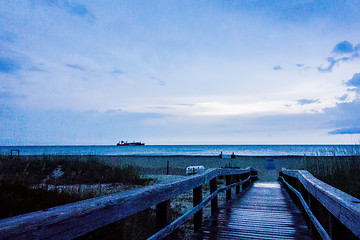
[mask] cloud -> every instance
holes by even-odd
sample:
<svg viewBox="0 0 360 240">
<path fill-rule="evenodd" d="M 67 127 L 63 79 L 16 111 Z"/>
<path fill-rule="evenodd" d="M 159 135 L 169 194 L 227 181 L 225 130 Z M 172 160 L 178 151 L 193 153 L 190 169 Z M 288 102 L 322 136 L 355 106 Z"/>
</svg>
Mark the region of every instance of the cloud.
<svg viewBox="0 0 360 240">
<path fill-rule="evenodd" d="M 348 94 L 344 94 L 342 97 L 338 98 L 338 100 L 343 101 L 345 101 L 348 97 L 349 95 Z"/>
<path fill-rule="evenodd" d="M 352 127 L 348 128 L 342 128 L 338 129 L 328 132 L 330 134 L 334 134 L 332 135 L 339 134 L 360 134 L 360 127 Z"/>
<path fill-rule="evenodd" d="M 317 68 L 319 72 L 331 72 L 336 63 L 341 62 L 346 62 L 354 59 L 360 57 L 360 55 L 358 53 L 354 53 L 352 56 L 348 57 L 341 57 L 343 58 L 336 59 L 333 57 L 328 57 L 327 60 L 329 64 L 329 66 L 325 68 L 321 66 L 320 66 Z"/>
<path fill-rule="evenodd" d="M 340 43 L 336 44 L 333 50 L 334 53 L 344 54 L 349 53 L 351 53 L 355 51 L 353 45 L 352 43 L 351 45 L 351 43 L 347 41 L 342 41 L 344 42 L 338 42 Z"/>
<path fill-rule="evenodd" d="M 13 94 L 9 93 L 11 92 L 5 91 L 0 91 L 0 99 L 6 99 L 13 98 Z"/>
<path fill-rule="evenodd" d="M 357 44 L 354 48 L 355 51 L 360 51 L 360 44 Z"/>
<path fill-rule="evenodd" d="M 22 69 L 20 63 L 15 60 L 6 58 L 0 58 L 0 73 L 13 74 Z"/>
<path fill-rule="evenodd" d="M 45 70 L 36 66 L 33 66 L 28 68 L 25 70 L 32 72 L 45 72 Z"/>
<path fill-rule="evenodd" d="M 72 15 L 84 18 L 90 21 L 94 21 L 96 18 L 94 14 L 83 4 L 74 1 L 64 0 L 55 0 L 51 1 L 43 0 L 42 3 L 47 5 L 50 6 L 55 6 L 66 11 L 67 12 Z M 34 4 L 38 4 L 39 2 L 35 0 L 29 0 Z"/>
<path fill-rule="evenodd" d="M 5 91 L 0 91 L 0 100 L 8 100 L 12 101 L 16 99 L 24 99 L 25 97 L 24 95 L 20 95 L 12 93 L 13 92 Z"/>
<path fill-rule="evenodd" d="M 66 10 L 70 13 L 74 15 L 82 17 L 86 17 L 95 18 L 93 14 L 88 10 L 86 6 L 77 2 L 63 1 L 63 5 Z"/>
<path fill-rule="evenodd" d="M 155 129 L 147 127 L 148 121 L 160 119 L 165 117 L 165 115 L 150 112 L 146 113 L 134 113 L 118 110 L 113 110 L 104 112 L 92 111 L 83 111 L 79 112 L 62 110 L 47 110 L 25 109 L 17 107 L 11 108 L 6 108 L 0 107 L 0 133 L 1 131 L 0 145 L 53 144 L 115 144 L 119 138 L 131 140 L 142 140 L 146 141 L 145 137 L 154 135 L 150 131 L 159 131 L 160 126 Z"/>
<path fill-rule="evenodd" d="M 166 86 L 166 81 L 159 79 L 156 77 L 150 77 L 150 79 L 158 81 L 158 84 L 163 87 Z"/>
<path fill-rule="evenodd" d="M 329 66 L 325 68 L 324 68 L 321 66 L 320 65 L 317 69 L 319 70 L 317 71 L 324 72 L 331 72 L 334 66 L 334 65 L 339 61 L 334 59 L 336 58 L 330 57 L 328 58 L 327 59 L 327 60 L 329 64 Z"/>
<path fill-rule="evenodd" d="M 162 80 L 159 80 L 159 85 L 162 86 L 166 86 L 166 82 Z"/>
<path fill-rule="evenodd" d="M 314 103 L 319 102 L 320 99 L 313 100 L 311 99 L 299 99 L 301 100 L 297 100 L 297 103 L 301 105 L 306 105 Z"/>
<path fill-rule="evenodd" d="M 359 87 L 360 87 L 360 73 L 355 73 L 351 79 L 346 82 L 346 86 Z"/>
<path fill-rule="evenodd" d="M 175 105 L 182 106 L 187 106 L 192 107 L 190 106 L 195 106 L 195 104 L 190 104 L 180 103 Z"/>
<path fill-rule="evenodd" d="M 332 52 L 334 53 L 343 54 L 350 54 L 350 55 L 343 57 L 337 59 L 333 57 L 329 57 L 326 59 L 329 64 L 328 67 L 319 66 L 318 68 L 317 68 L 319 72 L 331 72 L 336 63 L 341 62 L 346 62 L 360 57 L 360 54 L 356 51 L 359 51 L 360 47 L 360 43 L 354 47 L 353 44 L 347 41 L 343 41 L 335 45 L 335 46 Z"/>
<path fill-rule="evenodd" d="M 72 64 L 66 64 L 67 67 L 78 70 L 83 71 L 84 71 L 86 70 L 82 67 L 78 65 Z"/>
<path fill-rule="evenodd" d="M 117 69 L 111 72 L 112 74 L 121 75 L 125 73 L 124 71 Z"/>
<path fill-rule="evenodd" d="M 350 102 L 337 103 L 335 107 L 328 108 L 324 109 L 323 119 L 327 119 L 329 127 L 336 129 L 328 133 L 332 134 L 354 134 L 358 133 L 355 129 L 359 129 L 360 117 L 359 113 L 360 111 L 360 99 L 355 99 L 354 101 Z"/>
<path fill-rule="evenodd" d="M 9 42 L 14 43 L 17 38 L 15 34 L 5 30 L 1 29 L 0 30 L 0 40 L 3 40 Z"/>
<path fill-rule="evenodd" d="M 277 65 L 273 67 L 273 70 L 277 71 L 278 70 L 282 70 L 282 67 L 279 65 Z"/>
</svg>

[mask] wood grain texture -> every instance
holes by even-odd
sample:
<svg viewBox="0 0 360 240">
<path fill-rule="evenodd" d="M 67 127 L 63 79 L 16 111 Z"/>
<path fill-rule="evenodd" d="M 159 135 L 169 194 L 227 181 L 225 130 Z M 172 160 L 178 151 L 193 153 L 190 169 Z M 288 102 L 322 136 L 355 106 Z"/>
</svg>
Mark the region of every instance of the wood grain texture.
<svg viewBox="0 0 360 240">
<path fill-rule="evenodd" d="M 329 185 L 323 182 L 316 178 L 306 170 L 289 170 L 283 169 L 281 172 L 282 174 L 298 179 L 303 186 L 319 203 L 345 226 L 354 234 L 360 239 L 360 200 Z"/>
<path fill-rule="evenodd" d="M 204 221 L 203 227 L 196 233 L 192 234 L 192 239 L 198 240 L 207 239 L 280 239 L 312 239 L 311 234 L 307 228 L 306 223 L 300 212 L 292 202 L 284 188 L 278 183 L 265 183 L 257 182 L 251 187 L 239 194 L 239 196 L 230 201 L 219 209 L 217 213 L 212 215 L 209 219 Z"/>
<path fill-rule="evenodd" d="M 323 227 L 312 212 L 304 199 L 300 193 L 288 183 L 287 183 L 283 177 L 279 177 L 281 178 L 283 183 L 297 196 L 301 203 L 304 209 L 310 220 L 315 227 L 317 231 L 323 240 L 329 240 L 331 239 L 329 235 L 325 230 Z"/>
<path fill-rule="evenodd" d="M 216 190 L 208 196 L 200 203 L 198 204 L 183 215 L 155 234 L 149 238 L 147 239 L 150 240 L 155 240 L 162 239 L 172 232 L 172 231 L 181 226 L 184 222 L 188 220 L 204 207 L 220 193 L 225 191 L 231 188 L 241 185 L 250 181 L 251 177 L 249 176 L 248 178 L 240 182 L 229 185 Z"/>
<path fill-rule="evenodd" d="M 173 198 L 179 195 L 202 185 L 208 182 L 215 177 L 226 175 L 242 174 L 250 172 L 250 168 L 245 170 L 235 169 L 210 169 L 201 174 L 195 175 L 182 180 L 163 184 L 159 184 L 142 188 L 86 200 L 31 213 L 10 218 L 0 220 L 0 239 L 71 239 L 100 228 L 158 204 Z"/>
</svg>

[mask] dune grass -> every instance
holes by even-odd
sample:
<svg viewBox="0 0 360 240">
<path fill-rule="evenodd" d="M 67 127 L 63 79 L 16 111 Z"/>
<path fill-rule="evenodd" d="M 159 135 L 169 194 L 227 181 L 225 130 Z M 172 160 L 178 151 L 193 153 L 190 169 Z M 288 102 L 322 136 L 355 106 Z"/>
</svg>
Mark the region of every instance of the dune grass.
<svg viewBox="0 0 360 240">
<path fill-rule="evenodd" d="M 106 165 L 95 156 L 87 157 L 84 161 L 80 156 L 68 158 L 67 156 L 38 156 L 29 158 L 25 157 L 13 157 L 6 155 L 2 155 L 0 158 L 0 179 L 8 181 L 19 180 L 29 185 L 42 183 L 51 184 L 86 184 L 109 183 L 119 183 L 144 185 L 151 179 L 142 179 L 139 173 L 139 169 L 133 166 L 119 167 Z M 58 168 L 58 175 L 53 172 Z"/>
<path fill-rule="evenodd" d="M 44 189 L 33 189 L 28 187 L 24 182 L 18 181 L 9 182 L 5 181 L 0 181 L 0 219 L 6 218 L 45 209 L 56 206 L 78 201 L 84 199 L 73 194 L 69 194 L 64 192 L 60 193 L 54 190 L 52 191 L 48 191 Z"/>
<path fill-rule="evenodd" d="M 350 150 L 343 148 L 334 148 L 332 152 L 332 156 L 323 156 L 324 154 L 320 153 L 316 153 L 315 156 L 305 156 L 303 162 L 303 168 L 307 170 L 311 173 L 317 178 L 327 183 L 332 186 L 341 190 L 357 198 L 360 198 L 360 145 L 356 145 Z"/>
<path fill-rule="evenodd" d="M 83 184 L 116 183 L 139 185 L 145 185 L 152 179 L 145 179 L 141 177 L 137 168 L 132 166 L 122 167 L 109 166 L 100 161 L 95 157 L 91 157 L 84 160 L 78 157 L 68 159 L 64 156 L 41 156 L 28 158 L 26 157 L 13 157 L 6 155 L 0 155 L 0 210 L 1 214 L 0 218 L 4 218 L 35 211 L 94 197 L 94 194 L 81 194 L 61 192 L 55 190 L 39 189 L 34 189 L 32 185 L 40 184 L 65 185 Z M 57 168 L 59 170 L 54 172 Z"/>
</svg>

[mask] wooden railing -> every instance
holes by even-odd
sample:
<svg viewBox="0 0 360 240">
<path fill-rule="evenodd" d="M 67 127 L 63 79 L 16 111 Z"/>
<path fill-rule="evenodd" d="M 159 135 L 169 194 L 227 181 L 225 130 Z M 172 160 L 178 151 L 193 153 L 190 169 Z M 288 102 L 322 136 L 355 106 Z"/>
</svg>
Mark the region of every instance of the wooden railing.
<svg viewBox="0 0 360 240">
<path fill-rule="evenodd" d="M 305 170 L 291 170 L 283 169 L 279 174 L 279 180 L 283 182 L 294 202 L 302 211 L 316 239 L 360 239 L 360 200 L 345 193 L 319 180 Z"/>
<path fill-rule="evenodd" d="M 0 220 L 0 239 L 72 239 L 93 231 L 147 209 L 156 205 L 156 211 L 157 227 L 159 231 L 149 239 L 162 239 L 187 220 L 194 216 L 194 230 L 199 229 L 202 223 L 202 208 L 211 201 L 211 207 L 212 213 L 216 210 L 218 203 L 217 194 L 226 190 L 226 198 L 228 201 L 231 197 L 231 188 L 236 187 L 236 193 L 240 193 L 240 186 L 246 188 L 252 180 L 257 179 L 257 171 L 249 167 L 246 169 L 210 169 L 201 174 L 194 175 L 183 180 L 160 184 L 99 197 L 52 208 L 40 211 Z M 169 224 L 170 199 L 193 189 L 193 203 L 195 207 L 173 222 Z M 210 182 L 210 195 L 203 200 L 202 197 L 202 192 L 203 185 Z M 217 178 L 225 175 L 226 181 L 226 187 L 217 190 Z"/>
</svg>

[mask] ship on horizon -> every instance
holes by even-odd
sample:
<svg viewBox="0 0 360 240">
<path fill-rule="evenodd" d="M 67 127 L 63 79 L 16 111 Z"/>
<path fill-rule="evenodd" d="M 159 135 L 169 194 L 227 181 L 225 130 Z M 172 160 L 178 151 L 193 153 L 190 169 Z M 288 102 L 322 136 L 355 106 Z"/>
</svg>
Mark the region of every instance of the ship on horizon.
<svg viewBox="0 0 360 240">
<path fill-rule="evenodd" d="M 132 142 L 128 143 L 130 142 L 119 141 L 117 144 L 117 146 L 141 146 L 145 145 L 145 143 L 139 142 Z"/>
</svg>

